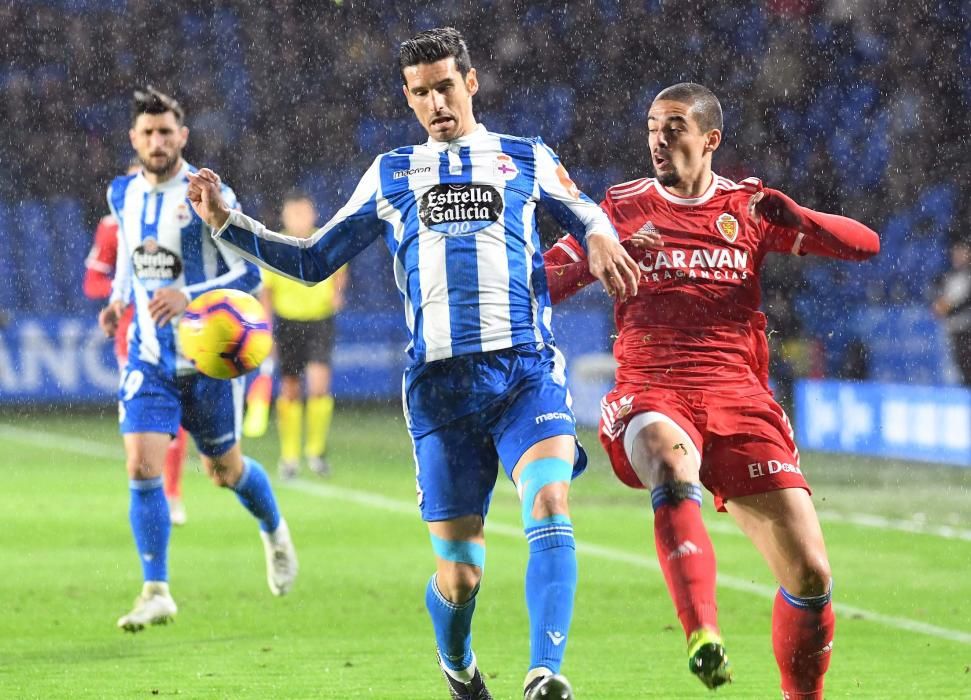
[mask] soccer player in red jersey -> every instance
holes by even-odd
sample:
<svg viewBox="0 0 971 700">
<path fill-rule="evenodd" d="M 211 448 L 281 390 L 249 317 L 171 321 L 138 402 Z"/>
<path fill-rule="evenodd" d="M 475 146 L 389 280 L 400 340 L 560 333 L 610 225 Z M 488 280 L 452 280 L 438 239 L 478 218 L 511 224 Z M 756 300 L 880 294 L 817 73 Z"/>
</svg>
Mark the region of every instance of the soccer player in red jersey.
<svg viewBox="0 0 971 700">
<path fill-rule="evenodd" d="M 718 628 L 715 589 L 716 567 L 712 545 L 701 516 L 702 484 L 713 493 L 717 510 L 728 512 L 761 553 L 780 586 L 773 609 L 772 641 L 785 699 L 822 699 L 824 674 L 829 664 L 835 623 L 831 603 L 831 573 L 822 533 L 801 467 L 789 420 L 769 390 L 765 317 L 760 311 L 759 269 L 766 253 L 813 254 L 848 260 L 865 260 L 879 251 L 879 239 L 871 229 L 851 219 L 809 210 L 752 177 L 736 184 L 712 172 L 712 156 L 722 140 L 722 111 L 716 96 L 699 84 L 681 83 L 660 92 L 648 113 L 649 148 L 656 176 L 611 187 L 602 205 L 642 271 L 638 294 L 615 301 L 617 385 L 603 400 L 600 438 L 617 476 L 629 487 L 651 489 L 657 553 L 664 576 L 688 640 L 689 667 L 709 689 L 730 681 L 732 676 Z M 545 254 L 552 301 L 560 301 L 590 281 L 581 247 L 567 235 Z"/>
<path fill-rule="evenodd" d="M 118 240 L 118 223 L 114 216 L 109 214 L 101 218 L 96 229 L 92 246 L 85 261 L 85 274 L 83 280 L 83 292 L 89 300 L 107 300 L 110 296 L 117 258 Z M 163 471 L 163 488 L 169 506 L 171 522 L 175 525 L 184 525 L 188 518 L 182 501 L 181 481 L 186 451 L 186 432 L 180 425 L 178 433 L 169 445 Z M 124 367 L 128 354 L 127 335 L 134 313 L 134 305 L 129 304 L 120 318 L 115 335 L 115 354 L 120 367 Z M 141 166 L 135 161 L 128 170 L 128 174 L 136 173 Z"/>
</svg>

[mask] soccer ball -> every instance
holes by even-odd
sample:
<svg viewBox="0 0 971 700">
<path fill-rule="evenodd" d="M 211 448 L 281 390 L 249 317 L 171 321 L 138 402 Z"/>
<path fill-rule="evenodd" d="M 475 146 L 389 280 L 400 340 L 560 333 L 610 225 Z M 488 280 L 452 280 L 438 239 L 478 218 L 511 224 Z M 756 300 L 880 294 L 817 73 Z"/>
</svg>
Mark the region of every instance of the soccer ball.
<svg viewBox="0 0 971 700">
<path fill-rule="evenodd" d="M 233 289 L 218 289 L 204 293 L 189 303 L 178 326 L 178 338 L 182 354 L 191 361 L 198 371 L 213 378 L 226 379 L 237 377 L 256 369 L 268 355 L 272 347 L 272 336 L 268 319 L 262 304 L 250 294 Z"/>
</svg>

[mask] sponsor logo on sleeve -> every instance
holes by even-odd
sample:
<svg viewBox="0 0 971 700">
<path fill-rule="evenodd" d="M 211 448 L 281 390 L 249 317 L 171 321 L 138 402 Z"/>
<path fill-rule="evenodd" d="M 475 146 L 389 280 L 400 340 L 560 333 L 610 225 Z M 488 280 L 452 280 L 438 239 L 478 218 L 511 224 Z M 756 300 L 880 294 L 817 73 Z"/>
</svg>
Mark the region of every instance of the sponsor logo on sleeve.
<svg viewBox="0 0 971 700">
<path fill-rule="evenodd" d="M 424 166 L 422 167 L 417 167 L 409 169 L 393 171 L 392 178 L 395 180 L 421 174 L 427 174 L 431 172 L 431 166 Z"/>
<path fill-rule="evenodd" d="M 563 165 L 559 164 L 556 170 L 557 177 L 564 188 L 573 199 L 579 199 L 580 195 L 579 189 L 575 183 L 572 180 L 569 174 Z"/>
</svg>

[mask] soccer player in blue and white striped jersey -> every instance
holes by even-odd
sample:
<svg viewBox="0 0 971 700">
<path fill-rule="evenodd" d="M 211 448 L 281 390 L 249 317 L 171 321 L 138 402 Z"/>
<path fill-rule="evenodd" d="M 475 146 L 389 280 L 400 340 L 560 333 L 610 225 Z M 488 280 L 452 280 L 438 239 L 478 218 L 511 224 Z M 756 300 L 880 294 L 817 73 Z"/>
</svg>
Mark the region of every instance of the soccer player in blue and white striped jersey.
<svg viewBox="0 0 971 700">
<path fill-rule="evenodd" d="M 586 456 L 577 443 L 562 357 L 554 346 L 547 282 L 534 215 L 536 204 L 543 204 L 586 248 L 592 271 L 612 294 L 623 296 L 637 288 L 638 273 L 602 210 L 575 187 L 555 154 L 539 139 L 494 134 L 474 120 L 471 101 L 479 86 L 463 38 L 454 28 L 428 30 L 401 44 L 399 58 L 405 97 L 429 136 L 428 142 L 378 155 L 345 206 L 310 239 L 295 239 L 276 233 L 231 208 L 220 193 L 218 176 L 206 168 L 190 176 L 189 200 L 215 231 L 215 237 L 247 258 L 311 285 L 327 277 L 380 236 L 389 249 L 411 339 L 407 349 L 412 361 L 403 380 L 404 409 L 415 450 L 420 511 L 428 526 L 438 566 L 425 594 L 437 641 L 440 663 L 453 698 L 482 700 L 490 697 L 471 649 L 471 619 L 485 562 L 484 523 L 500 462 L 520 493 L 524 526 L 530 552 L 525 584 L 530 620 L 531 663 L 523 686 L 526 698 L 573 698 L 569 684 L 559 672 L 569 632 L 577 574 L 573 531 L 568 506 L 569 482 L 585 468 Z"/>
<path fill-rule="evenodd" d="M 130 491 L 130 521 L 143 572 L 144 584 L 132 610 L 118 620 L 118 626 L 128 632 L 168 621 L 178 610 L 168 588 L 167 555 L 171 522 L 162 487 L 162 470 L 167 446 L 182 424 L 195 440 L 207 472 L 217 485 L 230 488 L 258 521 L 266 555 L 268 584 L 276 596 L 289 591 L 297 572 L 297 561 L 286 523 L 280 516 L 269 480 L 259 463 L 243 455 L 239 444 L 244 386 L 242 379 L 219 380 L 200 375 L 178 351 L 175 326 L 190 300 L 216 287 L 255 291 L 261 282 L 258 268 L 210 236 L 210 228 L 187 205 L 188 174 L 195 171 L 181 156 L 189 134 L 180 104 L 168 96 L 150 88 L 136 92 L 130 140 L 142 167 L 138 173 L 114 179 L 108 191 L 108 204 L 119 223 L 116 273 L 109 305 L 98 315 L 101 326 L 110 337 L 130 299 L 136 307 L 128 338 L 129 352 L 119 391 L 120 428 L 123 434 Z M 237 206 L 232 190 L 223 186 L 220 194 L 230 206 Z"/>
</svg>

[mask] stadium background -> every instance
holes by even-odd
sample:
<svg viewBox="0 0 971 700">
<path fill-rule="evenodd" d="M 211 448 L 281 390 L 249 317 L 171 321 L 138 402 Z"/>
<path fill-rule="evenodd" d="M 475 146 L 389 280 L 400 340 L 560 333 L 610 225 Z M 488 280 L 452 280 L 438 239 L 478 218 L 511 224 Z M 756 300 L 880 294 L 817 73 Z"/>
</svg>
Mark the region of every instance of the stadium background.
<svg viewBox="0 0 971 700">
<path fill-rule="evenodd" d="M 127 135 L 132 88 L 149 83 L 176 96 L 188 111 L 188 162 L 213 167 L 234 187 L 246 211 L 276 225 L 282 192 L 296 185 L 312 193 L 325 219 L 342 204 L 376 152 L 425 139 L 400 93 L 395 43 L 430 25 L 451 24 L 464 31 L 483 86 L 475 102 L 476 117 L 494 131 L 541 135 L 559 153 L 582 189 L 597 199 L 609 185 L 645 175 L 649 165 L 642 121 L 653 94 L 667 84 L 690 79 L 713 87 L 725 107 L 726 137 L 714 160 L 716 172 L 733 179 L 754 175 L 812 208 L 855 216 L 881 233 L 882 253 L 866 265 L 774 257 L 763 276 L 777 390 L 793 413 L 809 461 L 812 448 L 922 460 L 917 462 L 862 461 L 850 456 L 819 461 L 831 507 L 843 490 L 847 509 L 830 511 L 830 520 L 850 517 L 863 479 L 875 479 L 862 513 L 913 531 L 943 536 L 923 564 L 966 562 L 971 523 L 967 471 L 922 465 L 926 462 L 971 465 L 971 401 L 958 379 L 944 329 L 928 309 L 938 279 L 949 267 L 949 244 L 967 236 L 971 105 L 971 1 L 775 0 L 722 3 L 598 0 L 564 3 L 499 0 L 452 3 L 297 2 L 151 2 L 147 0 L 53 0 L 0 5 L 0 333 L 0 437 L 9 441 L 0 461 L 14 476 L 31 430 L 77 435 L 94 433 L 115 444 L 111 412 L 116 375 L 109 346 L 94 327 L 98 307 L 80 294 L 83 264 L 97 220 L 105 213 L 104 188 L 131 158 Z M 404 336 L 386 250 L 375 244 L 352 263 L 348 309 L 341 315 L 337 358 L 338 434 L 342 407 L 362 424 L 396 412 Z M 577 402 L 588 423 L 595 418 L 612 324 L 600 291 L 589 290 L 559 310 L 553 327 L 572 364 Z M 958 629 L 956 663 L 966 663 L 971 621 L 963 614 L 940 617 Z M 971 696 L 965 681 L 938 693 L 938 698 Z M 965 584 L 949 578 L 949 593 L 967 596 Z M 407 441 L 399 423 L 399 449 L 408 461 Z M 545 221 L 549 240 L 558 232 Z"/>
</svg>

